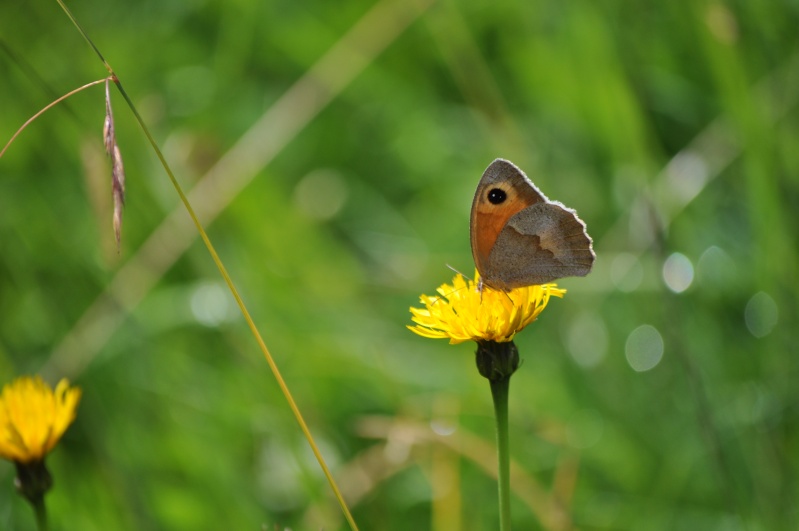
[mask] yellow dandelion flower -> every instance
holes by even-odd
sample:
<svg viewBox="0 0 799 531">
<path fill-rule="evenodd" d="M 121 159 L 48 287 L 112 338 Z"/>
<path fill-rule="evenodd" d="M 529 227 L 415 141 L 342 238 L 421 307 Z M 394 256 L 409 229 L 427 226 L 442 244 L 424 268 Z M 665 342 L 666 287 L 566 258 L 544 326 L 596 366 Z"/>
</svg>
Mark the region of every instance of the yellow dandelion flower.
<svg viewBox="0 0 799 531">
<path fill-rule="evenodd" d="M 19 463 L 28 463 L 42 460 L 52 450 L 75 417 L 75 413 L 82 391 L 75 387 L 70 388 L 67 379 L 62 379 L 57 385 L 55 391 L 38 376 L 32 378 L 25 376 L 16 379 L 9 384 L 5 385 L 0 396 L 0 457 Z"/>
<path fill-rule="evenodd" d="M 416 334 L 431 338 L 449 338 L 451 345 L 471 340 L 478 341 L 509 342 L 521 330 L 536 319 L 546 306 L 551 296 L 562 297 L 567 290 L 557 288 L 555 284 L 534 285 L 515 289 L 508 292 L 494 290 L 486 286 L 480 292 L 477 281 L 465 280 L 460 273 L 454 277 L 452 285 L 442 284 L 437 290 L 438 296 L 421 295 L 420 300 L 425 308 L 410 308 L 415 325 L 407 327 Z"/>
</svg>

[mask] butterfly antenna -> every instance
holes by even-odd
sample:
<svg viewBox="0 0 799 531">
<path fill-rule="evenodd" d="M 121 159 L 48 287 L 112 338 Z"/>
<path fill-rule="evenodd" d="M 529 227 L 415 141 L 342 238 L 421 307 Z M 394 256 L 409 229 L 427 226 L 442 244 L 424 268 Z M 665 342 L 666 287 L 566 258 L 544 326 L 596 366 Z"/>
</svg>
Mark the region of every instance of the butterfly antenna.
<svg viewBox="0 0 799 531">
<path fill-rule="evenodd" d="M 447 268 L 456 273 L 467 279 L 472 280 L 471 278 L 459 271 L 459 270 L 448 264 L 445 264 Z M 436 300 L 432 303 L 435 304 L 442 299 L 447 298 L 453 293 L 459 291 L 459 289 L 455 289 L 449 293 L 436 297 Z"/>
<path fill-rule="evenodd" d="M 450 265 L 451 264 L 446 264 L 446 267 L 452 271 L 456 273 L 469 280 L 473 280 L 471 277 L 463 273 L 456 268 Z"/>
</svg>

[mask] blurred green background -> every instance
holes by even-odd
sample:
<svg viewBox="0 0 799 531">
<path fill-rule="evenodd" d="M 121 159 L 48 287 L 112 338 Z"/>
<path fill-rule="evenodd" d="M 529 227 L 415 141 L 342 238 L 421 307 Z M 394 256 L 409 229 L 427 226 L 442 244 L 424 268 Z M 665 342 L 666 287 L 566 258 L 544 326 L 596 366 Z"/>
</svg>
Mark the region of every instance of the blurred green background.
<svg viewBox="0 0 799 531">
<path fill-rule="evenodd" d="M 453 275 L 446 264 L 472 275 L 468 219 L 473 190 L 484 168 L 498 156 L 520 165 L 547 195 L 577 209 L 594 239 L 598 262 L 589 278 L 561 280 L 568 292 L 516 339 L 524 362 L 511 384 L 511 451 L 520 474 L 513 482 L 516 529 L 655 530 L 782 530 L 799 526 L 798 287 L 799 211 L 799 4 L 795 1 L 483 1 L 258 1 L 72 2 L 73 12 L 118 74 L 195 205 L 333 469 L 361 529 L 492 530 L 497 524 L 492 406 L 488 385 L 475 371 L 472 344 L 454 346 L 410 334 L 408 307 Z M 98 85 L 75 96 L 29 125 L 0 161 L 0 371 L 3 384 L 20 374 L 41 373 L 52 383 L 65 376 L 84 389 L 78 417 L 48 461 L 57 485 L 47 498 L 55 530 L 346 529 L 346 524 L 257 346 L 154 154 L 116 89 L 111 93 L 129 190 L 120 253 L 116 252 L 111 224 L 109 167 L 102 150 L 103 88 Z M 58 96 L 107 73 L 55 2 L 0 3 L 0 139 L 4 144 L 25 120 Z M 33 530 L 31 509 L 14 493 L 12 464 L 0 462 L 0 529 Z"/>
</svg>

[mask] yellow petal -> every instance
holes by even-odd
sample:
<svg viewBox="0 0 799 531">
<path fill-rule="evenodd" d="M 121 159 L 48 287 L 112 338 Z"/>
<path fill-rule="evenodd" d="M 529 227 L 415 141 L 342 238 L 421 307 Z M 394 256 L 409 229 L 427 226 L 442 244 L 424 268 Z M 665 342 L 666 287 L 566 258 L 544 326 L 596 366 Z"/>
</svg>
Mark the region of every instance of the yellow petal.
<svg viewBox="0 0 799 531">
<path fill-rule="evenodd" d="M 469 340 L 505 342 L 512 340 L 515 334 L 534 321 L 546 306 L 551 296 L 562 297 L 567 290 L 557 288 L 555 284 L 536 285 L 515 289 L 509 292 L 497 291 L 485 286 L 479 291 L 477 282 L 465 280 L 461 274 L 457 274 L 453 280 L 452 285 L 443 284 L 436 290 L 439 296 L 420 295 L 420 302 L 425 306 L 421 308 L 411 307 L 412 320 L 416 325 L 407 327 L 415 333 L 424 337 L 435 338 L 449 338 L 451 345 Z"/>
<path fill-rule="evenodd" d="M 70 388 L 67 379 L 61 380 L 54 391 L 38 376 L 32 378 L 26 376 L 18 378 L 4 386 L 0 399 L 0 457 L 23 463 L 40 460 L 53 449 L 75 417 L 75 412 L 81 396 L 80 388 Z"/>
</svg>

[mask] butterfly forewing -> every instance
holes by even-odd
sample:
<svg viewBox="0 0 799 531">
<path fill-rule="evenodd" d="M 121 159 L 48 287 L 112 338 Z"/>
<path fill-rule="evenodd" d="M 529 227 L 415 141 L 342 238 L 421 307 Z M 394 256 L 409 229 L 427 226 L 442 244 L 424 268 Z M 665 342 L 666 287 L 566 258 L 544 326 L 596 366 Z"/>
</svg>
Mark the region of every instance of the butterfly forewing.
<svg viewBox="0 0 799 531">
<path fill-rule="evenodd" d="M 583 276 L 590 272 L 595 256 L 584 224 L 572 210 L 557 202 L 549 201 L 517 167 L 508 161 L 497 159 L 485 171 L 478 186 L 472 206 L 471 221 L 471 241 L 475 263 L 484 283 L 496 289 L 508 290 L 513 288 L 549 282 L 567 276 Z"/>
</svg>

